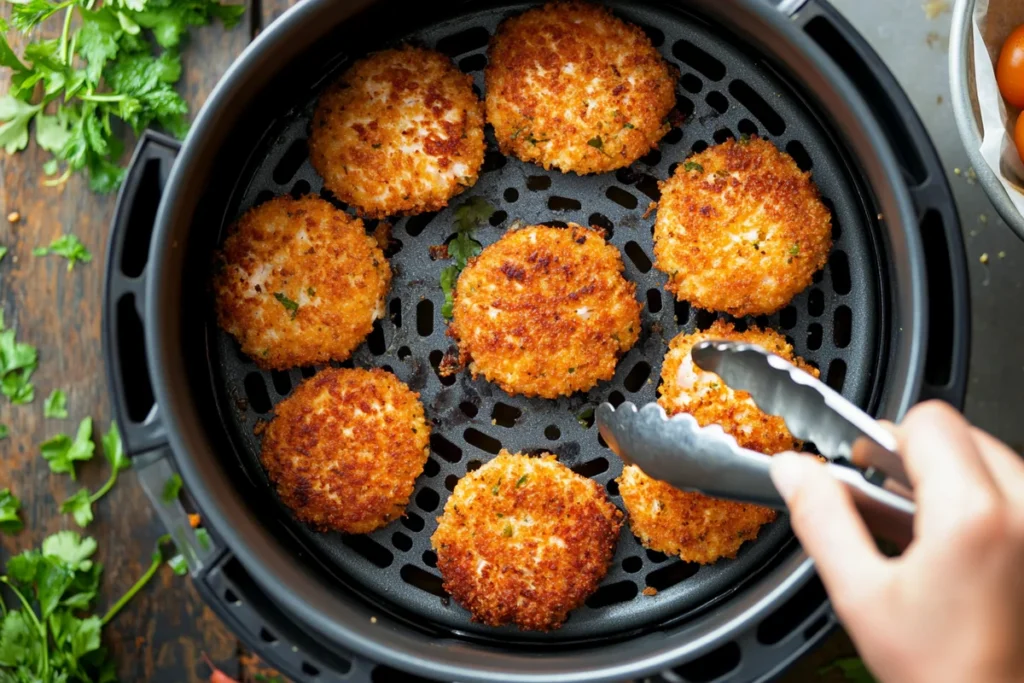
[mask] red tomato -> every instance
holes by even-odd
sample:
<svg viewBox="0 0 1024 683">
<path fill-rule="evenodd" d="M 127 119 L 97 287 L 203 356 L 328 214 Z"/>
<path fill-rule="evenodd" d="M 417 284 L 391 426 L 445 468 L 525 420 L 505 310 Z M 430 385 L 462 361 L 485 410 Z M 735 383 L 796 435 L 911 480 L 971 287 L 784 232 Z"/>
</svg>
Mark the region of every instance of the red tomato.
<svg viewBox="0 0 1024 683">
<path fill-rule="evenodd" d="M 1024 108 L 1024 24 L 1014 30 L 1003 44 L 996 67 L 996 75 L 998 86 L 1002 95 L 1008 103 L 1017 108 Z"/>
<path fill-rule="evenodd" d="M 1024 161 L 1024 112 L 1017 119 L 1014 131 L 1014 141 L 1017 152 L 1022 161 Z"/>
</svg>

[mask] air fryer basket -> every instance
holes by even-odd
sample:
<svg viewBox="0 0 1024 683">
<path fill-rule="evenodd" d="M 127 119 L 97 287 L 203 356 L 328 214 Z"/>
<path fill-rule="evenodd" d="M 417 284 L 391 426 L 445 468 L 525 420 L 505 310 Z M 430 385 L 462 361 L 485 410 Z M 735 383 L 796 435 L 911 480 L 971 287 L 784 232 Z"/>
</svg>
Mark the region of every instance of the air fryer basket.
<svg viewBox="0 0 1024 683">
<path fill-rule="evenodd" d="M 651 263 L 654 214 L 644 214 L 663 180 L 690 154 L 744 133 L 765 136 L 810 171 L 833 215 L 834 251 L 813 285 L 777 315 L 733 322 L 771 326 L 787 335 L 799 354 L 820 368 L 827 382 L 863 408 L 897 417 L 917 381 L 891 370 L 907 338 L 925 334 L 895 312 L 906 293 L 893 288 L 894 269 L 921 256 L 913 247 L 917 235 L 895 238 L 870 191 L 859 161 L 808 92 L 778 71 L 775 64 L 702 16 L 668 3 L 608 3 L 620 16 L 642 26 L 666 58 L 681 68 L 677 107 L 686 120 L 639 162 L 616 173 L 585 177 L 551 172 L 500 154 L 488 131 L 488 152 L 480 181 L 442 212 L 396 220 L 388 253 L 394 275 L 386 316 L 346 365 L 388 368 L 420 394 L 433 427 L 430 458 L 403 519 L 365 537 L 315 533 L 295 521 L 277 499 L 259 463 L 258 425 L 316 367 L 269 373 L 259 370 L 215 324 L 206 287 L 211 252 L 237 215 L 272 196 L 321 192 L 321 181 L 309 164 L 305 138 L 318 91 L 361 54 L 407 41 L 445 51 L 482 91 L 487 41 L 500 20 L 530 4 L 453 2 L 441 18 L 410 10 L 367 30 L 356 21 L 283 76 L 250 107 L 221 153 L 186 240 L 125 236 L 126 228 L 150 221 L 175 153 L 169 144 L 150 135 L 133 166 L 112 235 L 108 277 L 107 345 L 115 396 L 129 449 L 159 472 L 169 471 L 167 440 L 206 438 L 254 517 L 332 590 L 386 624 L 483 650 L 587 657 L 589 647 L 660 638 L 662 632 L 679 633 L 717 613 L 725 616 L 751 585 L 778 580 L 773 600 L 781 604 L 811 573 L 782 518 L 768 527 L 734 559 L 700 567 L 645 550 L 625 526 L 611 568 L 600 589 L 553 634 L 481 627 L 444 594 L 428 539 L 454 482 L 499 451 L 552 451 L 565 464 L 605 486 L 613 502 L 622 505 L 614 483 L 622 464 L 599 438 L 591 410 L 602 401 L 655 401 L 661 360 L 673 335 L 707 328 L 716 316 L 674 301 Z M 475 236 L 487 246 L 516 222 L 601 225 L 620 251 L 643 306 L 641 341 L 621 360 L 615 378 L 585 393 L 553 401 L 510 396 L 482 379 L 438 376 L 437 365 L 451 345 L 441 311 L 440 270 L 448 263 L 429 259 L 429 249 L 454 235 L 453 209 L 470 197 L 484 197 L 497 211 Z M 930 307 L 946 330 L 929 348 L 924 391 L 960 401 L 966 351 L 962 247 L 949 194 L 922 130 L 897 89 L 895 102 L 873 101 L 915 199 L 933 286 L 946 308 Z M 289 673 L 326 681 L 368 677 L 364 660 L 344 652 L 316 624 L 293 626 L 303 618 L 269 602 L 223 545 L 214 527 L 215 549 L 197 549 L 184 529 L 180 539 L 194 550 L 193 573 L 203 590 L 232 624 L 272 654 Z M 156 387 L 156 393 L 175 391 L 192 403 L 203 428 L 167 434 L 147 380 L 150 369 L 133 339 L 137 326 L 169 314 L 152 306 L 167 297 L 163 278 L 149 277 L 155 259 L 182 259 L 181 300 L 180 344 L 185 364 L 177 388 Z M 754 632 L 727 651 L 729 662 L 749 659 L 746 677 L 765 675 L 814 642 L 834 622 L 814 581 L 787 603 L 791 615 L 745 625 Z M 847 41 L 852 32 L 828 7 L 814 4 L 799 15 L 808 34 L 841 56 L 858 87 L 892 90 L 891 76 Z M 690 658 L 724 641 L 710 620 L 707 645 L 695 646 Z M 157 504 L 170 526 L 182 525 L 181 510 Z M 161 217 L 182 198 L 164 198 Z M 303 644 L 290 656 L 281 638 Z"/>
</svg>

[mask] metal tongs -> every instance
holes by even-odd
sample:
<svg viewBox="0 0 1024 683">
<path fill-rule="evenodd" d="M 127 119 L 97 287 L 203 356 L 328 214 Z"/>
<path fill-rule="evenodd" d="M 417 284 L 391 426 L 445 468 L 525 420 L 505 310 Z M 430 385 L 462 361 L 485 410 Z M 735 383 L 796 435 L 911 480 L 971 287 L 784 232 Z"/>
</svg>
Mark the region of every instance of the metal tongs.
<svg viewBox="0 0 1024 683">
<path fill-rule="evenodd" d="M 748 392 L 761 411 L 782 417 L 791 433 L 801 441 L 812 442 L 827 460 L 830 473 L 850 490 L 857 507 L 872 533 L 904 546 L 911 541 L 915 505 L 909 497 L 912 488 L 902 463 L 893 434 L 830 387 L 778 357 L 750 344 L 707 340 L 694 346 L 690 356 L 698 368 L 715 373 L 730 387 Z M 628 401 L 617 408 L 606 402 L 597 408 L 596 418 L 601 436 L 624 462 L 636 465 L 647 474 L 683 490 L 700 492 L 714 497 L 762 505 L 782 510 L 787 506 L 769 478 L 770 457 L 742 447 L 718 425 L 701 427 L 689 413 L 667 417 L 663 408 L 654 403 L 638 408 Z M 838 462 L 854 464 L 883 479 L 880 485 L 871 482 L 861 470 Z"/>
</svg>

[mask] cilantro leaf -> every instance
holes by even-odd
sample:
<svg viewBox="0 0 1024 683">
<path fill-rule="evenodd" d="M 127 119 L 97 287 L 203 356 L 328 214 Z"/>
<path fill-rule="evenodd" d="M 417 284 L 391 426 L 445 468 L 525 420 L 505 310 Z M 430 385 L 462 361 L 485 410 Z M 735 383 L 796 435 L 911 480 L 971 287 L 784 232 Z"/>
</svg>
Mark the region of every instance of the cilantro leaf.
<svg viewBox="0 0 1024 683">
<path fill-rule="evenodd" d="M 44 402 L 44 417 L 58 419 L 68 417 L 66 396 L 64 392 L 58 389 L 51 392 Z"/>
<path fill-rule="evenodd" d="M 11 493 L 8 488 L 0 489 L 0 531 L 9 534 L 15 534 L 19 532 L 23 529 L 23 523 L 19 516 L 18 511 L 21 504 L 19 499 Z"/>
<path fill-rule="evenodd" d="M 55 473 L 66 473 L 70 475 L 72 480 L 76 480 L 75 461 L 89 461 L 93 456 L 95 447 L 91 439 L 92 433 L 92 418 L 86 417 L 80 423 L 73 441 L 67 434 L 59 434 L 49 439 L 39 446 L 44 459 L 48 461 L 50 470 Z"/>
<path fill-rule="evenodd" d="M 38 247 L 33 250 L 33 256 L 44 256 L 48 254 L 53 254 L 64 257 L 68 260 L 67 270 L 71 271 L 77 262 L 89 263 L 92 259 L 92 255 L 81 241 L 74 234 L 66 234 L 53 240 L 48 247 Z"/>
<path fill-rule="evenodd" d="M 599 150 L 603 150 L 603 139 L 598 136 L 587 141 L 588 145 L 595 148 Z"/>
<path fill-rule="evenodd" d="M 15 331 L 11 329 L 4 329 L 2 310 L 0 310 L 0 392 L 7 396 L 13 404 L 22 404 L 31 402 L 34 398 L 34 388 L 30 381 L 31 376 L 39 364 L 36 347 L 26 343 L 16 341 Z"/>
<path fill-rule="evenodd" d="M 8 247 L 4 246 L 0 246 L 0 260 L 1 262 L 8 252 Z"/>
<path fill-rule="evenodd" d="M 188 572 L 188 565 L 183 555 L 177 554 L 168 560 L 167 563 L 174 573 L 179 576 L 185 576 Z"/>
<path fill-rule="evenodd" d="M 60 512 L 72 514 L 77 524 L 84 528 L 94 519 L 92 506 L 112 489 L 116 482 L 120 471 L 130 467 L 130 462 L 126 456 L 116 423 L 112 421 L 111 425 L 107 433 L 101 438 L 101 445 L 104 455 L 111 467 L 111 471 L 106 482 L 94 493 L 90 494 L 87 489 L 82 489 L 61 504 Z"/>
<path fill-rule="evenodd" d="M 473 238 L 472 232 L 477 226 L 486 221 L 494 214 L 495 208 L 481 197 L 471 197 L 454 210 L 456 235 L 447 245 L 448 256 L 455 260 L 455 265 L 448 266 L 443 269 L 440 276 L 440 284 L 445 297 L 445 302 L 442 306 L 441 313 L 446 318 L 451 318 L 454 301 L 454 289 L 459 275 L 469 261 L 482 251 L 482 245 Z"/>
<path fill-rule="evenodd" d="M 458 266 L 454 265 L 445 267 L 441 273 L 440 280 L 440 284 L 445 297 L 445 301 L 441 308 L 441 312 L 444 317 L 449 319 L 453 316 L 454 296 L 454 291 L 457 280 L 461 270 Z"/>
<path fill-rule="evenodd" d="M 273 294 L 277 301 L 281 303 L 284 308 L 291 313 L 291 317 L 294 321 L 299 309 L 299 304 L 295 301 L 289 298 L 283 292 L 277 292 Z"/>
<path fill-rule="evenodd" d="M 484 199 L 480 197 L 471 197 L 454 210 L 454 215 L 456 227 L 458 231 L 469 231 L 490 219 L 496 209 Z"/>
<path fill-rule="evenodd" d="M 42 109 L 42 105 L 31 105 L 8 94 L 8 95 L 0 99 L 0 121 L 4 122 L 0 127 L 0 143 L 7 154 L 13 154 L 24 149 L 27 145 L 29 137 L 28 126 L 33 117 Z"/>
<path fill-rule="evenodd" d="M 66 530 L 55 533 L 42 541 L 41 550 L 43 557 L 56 558 L 76 571 L 89 571 L 94 563 L 89 559 L 95 552 L 97 548 L 97 542 L 88 536 L 84 538 L 75 531 Z"/>
<path fill-rule="evenodd" d="M 126 469 L 130 467 L 131 463 L 124 450 L 123 444 L 116 421 L 112 421 L 108 430 L 101 439 L 101 444 L 104 455 L 114 471 L 118 471 Z"/>
<path fill-rule="evenodd" d="M 60 507 L 60 512 L 66 514 L 72 514 L 76 523 L 81 527 L 86 527 L 93 519 L 92 501 L 88 489 L 81 489 L 62 503 Z"/>
<path fill-rule="evenodd" d="M 9 437 L 9 429 L 7 425 L 0 423 L 0 441 Z"/>
<path fill-rule="evenodd" d="M 183 484 L 182 480 L 179 474 L 175 473 L 166 482 L 161 496 L 164 503 L 170 504 L 177 500 L 180 494 Z"/>
<path fill-rule="evenodd" d="M 696 162 L 688 161 L 683 164 L 684 170 L 689 172 L 692 171 L 703 172 L 704 170 L 703 166 Z"/>
<path fill-rule="evenodd" d="M 203 550 L 209 550 L 212 544 L 211 538 L 209 532 L 203 528 L 197 528 L 194 533 L 198 543 Z"/>
</svg>

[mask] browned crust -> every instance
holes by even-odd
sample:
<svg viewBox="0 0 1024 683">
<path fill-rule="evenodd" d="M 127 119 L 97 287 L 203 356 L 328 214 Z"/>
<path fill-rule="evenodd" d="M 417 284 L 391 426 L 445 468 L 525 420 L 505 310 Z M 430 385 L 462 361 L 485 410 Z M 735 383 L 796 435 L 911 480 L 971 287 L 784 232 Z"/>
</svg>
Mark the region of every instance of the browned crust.
<svg viewBox="0 0 1024 683">
<path fill-rule="evenodd" d="M 486 72 L 486 112 L 502 152 L 544 166 L 582 174 L 603 172 L 629 166 L 655 146 L 670 127 L 668 117 L 675 104 L 674 88 L 679 71 L 666 62 L 640 28 L 622 21 L 604 7 L 580 2 L 552 3 L 505 20 L 492 38 Z"/>
<path fill-rule="evenodd" d="M 767 141 L 755 137 L 748 140 L 730 140 L 688 158 L 662 186 L 655 226 L 655 265 L 670 276 L 665 287 L 678 298 L 701 308 L 727 312 L 735 316 L 770 314 L 784 307 L 793 297 L 811 284 L 813 275 L 826 264 L 831 246 L 831 217 L 808 173 L 801 171 L 791 157 Z"/>
<path fill-rule="evenodd" d="M 372 218 L 441 210 L 451 198 L 476 183 L 485 152 L 483 104 L 472 90 L 472 77 L 459 71 L 447 56 L 421 48 L 404 45 L 401 49 L 378 52 L 353 64 L 320 98 L 315 111 L 309 143 L 311 163 L 324 180 L 324 186 L 363 215 Z"/>
<path fill-rule="evenodd" d="M 559 627 L 572 609 L 578 608 L 597 587 L 605 575 L 614 552 L 623 517 L 596 482 L 572 472 L 549 454 L 533 457 L 502 451 L 495 459 L 461 479 L 450 496 L 432 539 L 445 589 L 480 622 L 493 626 L 516 624 L 523 630 L 551 630 Z"/>
<path fill-rule="evenodd" d="M 606 243 L 600 231 L 572 225 L 567 228 L 532 226 L 509 232 L 471 261 L 456 283 L 451 334 L 459 341 L 461 360 L 468 361 L 474 376 L 481 374 L 510 393 L 553 398 L 589 388 L 613 376 L 618 359 L 636 343 L 640 330 L 640 305 L 635 298 L 635 285 L 623 278 L 624 265 L 618 249 Z"/>
<path fill-rule="evenodd" d="M 367 235 L 361 222 L 316 196 L 295 199 L 282 195 L 247 211 L 230 229 L 228 237 L 215 258 L 214 290 L 219 325 L 237 339 L 243 352 L 264 369 L 279 369 L 345 360 L 372 330 L 373 320 L 381 314 L 391 278 L 390 267 L 375 240 Z M 291 310 L 277 298 L 277 294 L 300 305 Z"/>
<path fill-rule="evenodd" d="M 419 396 L 393 375 L 380 369 L 326 369 L 300 384 L 292 394 L 276 406 L 274 417 L 264 431 L 261 460 L 282 501 L 293 511 L 298 519 L 320 530 L 367 534 L 402 515 L 429 454 L 429 430 Z"/>
</svg>

